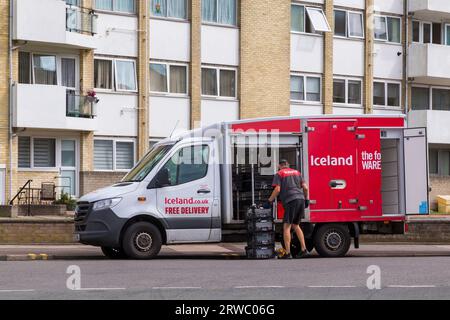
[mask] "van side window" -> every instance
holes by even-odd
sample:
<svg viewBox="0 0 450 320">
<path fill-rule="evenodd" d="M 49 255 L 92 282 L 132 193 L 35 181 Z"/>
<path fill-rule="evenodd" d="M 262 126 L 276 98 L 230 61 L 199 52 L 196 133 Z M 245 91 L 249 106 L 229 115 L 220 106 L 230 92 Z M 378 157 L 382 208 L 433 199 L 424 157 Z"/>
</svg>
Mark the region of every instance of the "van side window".
<svg viewBox="0 0 450 320">
<path fill-rule="evenodd" d="M 183 148 L 173 155 L 171 159 L 165 164 L 161 171 L 166 170 L 169 180 L 166 186 L 174 186 L 183 184 L 204 178 L 207 174 L 208 170 L 209 148 L 207 145 L 199 145 L 197 146 L 191 146 Z"/>
</svg>

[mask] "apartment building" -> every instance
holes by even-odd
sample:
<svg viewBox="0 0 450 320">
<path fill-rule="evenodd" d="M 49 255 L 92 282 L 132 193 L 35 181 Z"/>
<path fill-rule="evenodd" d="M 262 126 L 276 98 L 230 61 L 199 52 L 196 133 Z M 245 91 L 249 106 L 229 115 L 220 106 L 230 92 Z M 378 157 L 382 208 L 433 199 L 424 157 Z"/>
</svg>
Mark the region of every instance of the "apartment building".
<svg viewBox="0 0 450 320">
<path fill-rule="evenodd" d="M 153 143 L 175 132 L 226 120 L 272 116 L 334 114 L 407 114 L 410 126 L 428 126 L 432 195 L 450 193 L 450 61 L 450 23 L 450 2 L 435 0 L 185 0 L 3 0 L 0 5 L 0 203 L 6 203 L 30 178 L 37 187 L 44 182 L 55 182 L 62 191 L 77 196 L 120 179 Z"/>
</svg>

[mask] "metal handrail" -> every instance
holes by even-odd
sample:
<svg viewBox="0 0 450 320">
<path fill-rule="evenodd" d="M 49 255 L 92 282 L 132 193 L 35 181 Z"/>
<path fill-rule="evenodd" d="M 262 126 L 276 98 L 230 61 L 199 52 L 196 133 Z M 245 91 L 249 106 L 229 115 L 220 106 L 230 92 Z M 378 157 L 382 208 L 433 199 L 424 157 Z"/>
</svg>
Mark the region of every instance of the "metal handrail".
<svg viewBox="0 0 450 320">
<path fill-rule="evenodd" d="M 18 193 L 14 196 L 10 202 L 10 205 L 13 205 L 14 201 L 20 196 L 25 189 L 27 189 L 28 195 L 27 197 L 26 195 L 27 207 L 27 216 L 31 216 L 31 204 L 29 194 L 30 196 L 31 190 L 31 183 L 34 181 L 30 179 L 21 187 Z"/>
<path fill-rule="evenodd" d="M 68 5 L 66 8 L 66 27 L 67 31 L 79 33 L 84 34 L 89 34 L 93 37 L 97 32 L 97 22 L 98 16 L 94 10 L 78 6 Z"/>
<path fill-rule="evenodd" d="M 82 95 L 76 94 L 75 92 L 68 90 L 66 96 L 66 116 L 71 117 L 84 118 L 88 118 L 92 119 L 92 118 L 96 117 L 96 113 L 94 101 L 90 101 L 90 98 Z"/>
</svg>

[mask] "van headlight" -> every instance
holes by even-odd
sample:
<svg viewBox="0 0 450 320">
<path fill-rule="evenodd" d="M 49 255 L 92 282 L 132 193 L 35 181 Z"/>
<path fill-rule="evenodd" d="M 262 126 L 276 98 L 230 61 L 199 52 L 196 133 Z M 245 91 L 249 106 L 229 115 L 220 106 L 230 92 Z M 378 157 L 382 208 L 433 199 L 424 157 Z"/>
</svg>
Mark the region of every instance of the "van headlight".
<svg viewBox="0 0 450 320">
<path fill-rule="evenodd" d="M 112 208 L 118 204 L 122 199 L 123 198 L 110 198 L 112 199 L 107 199 L 98 201 L 94 203 L 93 207 L 93 211 L 96 211 L 105 209 Z"/>
</svg>

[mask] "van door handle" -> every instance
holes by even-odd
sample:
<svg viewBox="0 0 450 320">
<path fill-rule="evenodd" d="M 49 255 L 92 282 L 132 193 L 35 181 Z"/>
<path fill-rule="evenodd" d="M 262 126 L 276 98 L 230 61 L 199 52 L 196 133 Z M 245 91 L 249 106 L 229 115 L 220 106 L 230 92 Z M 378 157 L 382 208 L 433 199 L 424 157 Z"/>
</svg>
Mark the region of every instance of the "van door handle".
<svg viewBox="0 0 450 320">
<path fill-rule="evenodd" d="M 200 189 L 196 192 L 199 194 L 207 194 L 211 193 L 211 190 L 207 189 Z"/>
</svg>

